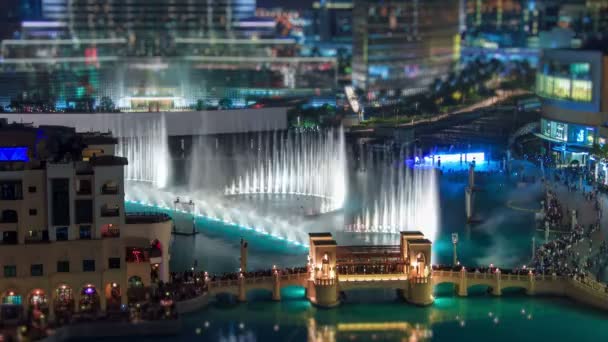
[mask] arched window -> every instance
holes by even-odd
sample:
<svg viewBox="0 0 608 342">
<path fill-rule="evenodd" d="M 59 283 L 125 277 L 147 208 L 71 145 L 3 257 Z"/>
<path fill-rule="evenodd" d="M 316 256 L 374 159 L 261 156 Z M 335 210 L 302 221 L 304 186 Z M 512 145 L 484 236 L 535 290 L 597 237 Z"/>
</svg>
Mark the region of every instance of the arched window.
<svg viewBox="0 0 608 342">
<path fill-rule="evenodd" d="M 133 276 L 128 279 L 128 286 L 131 288 L 137 288 L 142 287 L 144 286 L 141 277 L 137 276 Z"/>
</svg>

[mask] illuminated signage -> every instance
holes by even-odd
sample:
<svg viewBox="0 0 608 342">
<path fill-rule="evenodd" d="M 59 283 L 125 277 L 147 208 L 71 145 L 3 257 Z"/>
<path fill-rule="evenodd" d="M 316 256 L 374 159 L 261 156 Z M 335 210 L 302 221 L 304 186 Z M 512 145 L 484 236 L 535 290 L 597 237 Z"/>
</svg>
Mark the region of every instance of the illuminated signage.
<svg viewBox="0 0 608 342">
<path fill-rule="evenodd" d="M 28 147 L 0 147 L 0 162 L 11 161 L 29 161 L 28 152 Z"/>
<path fill-rule="evenodd" d="M 440 160 L 445 163 L 456 162 L 460 162 L 465 160 L 470 161 L 474 160 L 477 162 L 481 162 L 485 161 L 485 152 L 471 152 L 469 153 L 464 153 L 442 154 L 437 154 L 433 156 L 425 156 L 424 158 L 426 163 L 432 162 L 434 156 L 436 161 Z"/>
<path fill-rule="evenodd" d="M 592 146 L 595 138 L 595 128 L 580 125 L 570 124 L 543 119 L 541 119 L 541 134 L 551 139 L 561 141 L 573 145 Z"/>
</svg>

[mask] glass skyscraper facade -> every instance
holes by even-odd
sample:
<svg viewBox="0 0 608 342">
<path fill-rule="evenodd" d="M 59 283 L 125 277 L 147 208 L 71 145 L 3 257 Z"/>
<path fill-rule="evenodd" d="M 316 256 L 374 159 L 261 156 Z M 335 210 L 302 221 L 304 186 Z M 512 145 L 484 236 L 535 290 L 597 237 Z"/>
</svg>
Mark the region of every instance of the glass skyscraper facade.
<svg viewBox="0 0 608 342">
<path fill-rule="evenodd" d="M 155 32 L 163 31 L 178 36 L 200 36 L 216 34 L 222 35 L 231 31 L 234 23 L 242 19 L 254 16 L 256 7 L 256 0 L 42 0 L 42 13 L 45 18 L 65 22 L 70 32 L 80 37 L 91 36 L 119 36 L 124 34 L 149 35 Z"/>
<path fill-rule="evenodd" d="M 0 104 L 7 105 L 14 100 L 29 103 L 54 103 L 60 108 L 87 110 L 99 104 L 102 98 L 107 97 L 118 107 L 135 110 L 187 108 L 201 101 L 216 102 L 224 98 L 238 99 L 242 104 L 248 98 L 286 96 L 297 94 L 313 94 L 334 87 L 336 82 L 336 58 L 312 57 L 300 57 L 298 44 L 293 38 L 278 39 L 263 37 L 253 40 L 239 31 L 240 24 L 255 15 L 256 0 L 42 0 L 40 9 L 42 20 L 24 22 L 20 39 L 7 39 L 1 42 L 0 85 Z"/>
<path fill-rule="evenodd" d="M 459 57 L 458 53 L 460 41 L 459 28 L 459 0 L 389 0 L 385 1 L 363 0 L 355 0 L 353 12 L 353 83 L 355 87 L 366 91 L 372 97 L 379 93 L 386 92 L 390 95 L 406 95 L 424 91 L 434 80 L 447 74 Z"/>
</svg>

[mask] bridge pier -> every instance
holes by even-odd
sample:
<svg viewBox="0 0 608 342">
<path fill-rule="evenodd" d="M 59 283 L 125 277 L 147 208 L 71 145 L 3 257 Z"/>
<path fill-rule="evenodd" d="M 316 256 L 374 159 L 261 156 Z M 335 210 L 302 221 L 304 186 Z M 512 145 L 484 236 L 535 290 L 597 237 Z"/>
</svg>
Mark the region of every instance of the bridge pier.
<svg viewBox="0 0 608 342">
<path fill-rule="evenodd" d="M 409 303 L 419 306 L 424 306 L 431 305 L 434 301 L 432 293 L 433 289 L 431 277 L 418 277 L 410 278 L 407 283 L 408 285 L 408 289 L 406 299 Z"/>
<path fill-rule="evenodd" d="M 526 294 L 529 295 L 535 295 L 536 293 L 536 280 L 534 275 L 531 271 L 528 275 L 528 285 L 526 289 Z"/>
<path fill-rule="evenodd" d="M 246 289 L 244 276 L 241 274 L 239 278 L 238 289 L 238 301 L 241 302 L 245 302 L 247 301 L 246 294 Z"/>
<path fill-rule="evenodd" d="M 305 294 L 306 298 L 310 301 L 312 301 L 312 299 L 316 298 L 316 293 L 315 289 L 314 280 L 313 280 L 309 278 L 307 281 L 306 285 L 306 289 Z"/>
<path fill-rule="evenodd" d="M 337 306 L 340 304 L 339 297 L 338 282 L 336 278 L 330 279 L 317 279 L 314 285 L 316 296 L 311 300 L 313 304 L 319 307 L 326 308 L 332 308 Z"/>
<path fill-rule="evenodd" d="M 456 285 L 456 292 L 459 297 L 467 297 L 468 295 L 468 291 L 466 285 L 465 286 L 461 285 Z"/>
<path fill-rule="evenodd" d="M 500 269 L 497 269 L 494 274 L 495 276 L 495 284 L 492 288 L 492 292 L 491 290 L 492 295 L 497 296 L 501 296 L 502 294 L 501 275 Z"/>
<path fill-rule="evenodd" d="M 281 292 L 280 277 L 277 271 L 275 269 L 273 276 L 273 287 L 272 300 L 275 301 L 280 301 L 281 299 Z"/>
<path fill-rule="evenodd" d="M 464 266 L 460 271 L 459 282 L 456 286 L 456 291 L 458 296 L 463 297 L 469 296 L 468 295 L 467 283 L 466 270 Z"/>
</svg>

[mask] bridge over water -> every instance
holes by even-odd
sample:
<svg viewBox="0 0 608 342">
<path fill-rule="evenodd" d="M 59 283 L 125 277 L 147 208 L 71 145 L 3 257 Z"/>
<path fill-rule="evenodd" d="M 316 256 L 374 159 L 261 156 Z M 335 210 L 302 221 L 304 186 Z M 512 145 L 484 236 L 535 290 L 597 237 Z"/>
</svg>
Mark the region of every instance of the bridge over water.
<svg viewBox="0 0 608 342">
<path fill-rule="evenodd" d="M 493 295 L 500 296 L 505 288 L 521 288 L 529 295 L 544 295 L 565 296 L 595 307 L 608 310 L 608 291 L 606 285 L 590 280 L 582 281 L 563 276 L 535 274 L 531 271 L 524 273 L 513 273 L 496 268 L 485 269 L 481 272 L 472 268 L 462 267 L 458 270 L 450 269 L 440 269 L 430 266 L 430 241 L 424 239 L 420 232 L 401 232 L 401 245 L 389 246 L 338 246 L 329 233 L 310 233 L 310 252 L 306 267 L 288 272 L 283 272 L 275 268 L 265 276 L 246 276 L 247 245 L 242 243 L 241 250 L 241 272 L 236 279 L 226 280 L 207 280 L 209 294 L 214 295 L 225 293 L 233 294 L 241 301 L 246 301 L 246 293 L 251 290 L 262 289 L 272 292 L 272 300 L 281 300 L 281 290 L 286 287 L 297 286 L 306 288 L 306 297 L 315 305 L 325 307 L 333 307 L 339 304 L 340 292 L 358 289 L 395 289 L 402 293 L 405 300 L 416 305 L 428 305 L 433 303 L 433 288 L 438 285 L 448 283 L 454 285 L 456 293 L 460 296 L 467 296 L 470 288 L 476 286 L 486 286 Z"/>
</svg>

